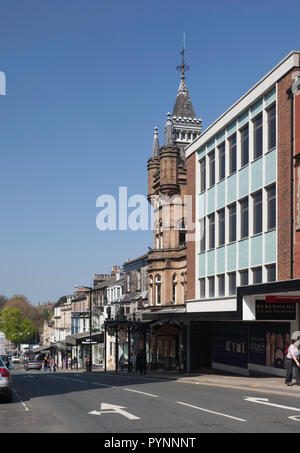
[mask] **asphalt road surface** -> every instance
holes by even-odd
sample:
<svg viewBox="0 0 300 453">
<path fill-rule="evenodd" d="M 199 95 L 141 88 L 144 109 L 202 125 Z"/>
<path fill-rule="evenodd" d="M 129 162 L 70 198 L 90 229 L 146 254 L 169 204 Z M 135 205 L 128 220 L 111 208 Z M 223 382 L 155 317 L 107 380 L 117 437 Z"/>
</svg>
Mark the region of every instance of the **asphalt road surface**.
<svg viewBox="0 0 300 453">
<path fill-rule="evenodd" d="M 75 372 L 62 372 L 24 371 L 22 367 L 16 366 L 12 372 L 13 382 L 13 403 L 0 402 L 0 433 L 163 433 L 300 433 L 300 399 L 289 396 L 266 394 L 259 392 L 167 380 L 122 376 L 113 376 L 98 372 L 93 373 Z"/>
</svg>

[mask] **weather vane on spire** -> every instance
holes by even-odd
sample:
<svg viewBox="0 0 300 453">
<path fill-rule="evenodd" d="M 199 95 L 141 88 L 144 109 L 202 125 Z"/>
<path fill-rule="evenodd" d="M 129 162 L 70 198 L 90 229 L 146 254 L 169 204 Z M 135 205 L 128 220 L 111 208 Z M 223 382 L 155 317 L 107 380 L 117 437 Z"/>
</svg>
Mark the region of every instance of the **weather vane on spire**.
<svg viewBox="0 0 300 453">
<path fill-rule="evenodd" d="M 189 70 L 190 68 L 189 66 L 185 64 L 184 58 L 185 48 L 185 31 L 183 34 L 183 44 L 182 51 L 180 52 L 182 56 L 182 64 L 176 67 L 177 70 L 180 71 L 181 71 L 181 78 L 184 79 L 185 77 L 184 75 L 185 71 Z"/>
</svg>

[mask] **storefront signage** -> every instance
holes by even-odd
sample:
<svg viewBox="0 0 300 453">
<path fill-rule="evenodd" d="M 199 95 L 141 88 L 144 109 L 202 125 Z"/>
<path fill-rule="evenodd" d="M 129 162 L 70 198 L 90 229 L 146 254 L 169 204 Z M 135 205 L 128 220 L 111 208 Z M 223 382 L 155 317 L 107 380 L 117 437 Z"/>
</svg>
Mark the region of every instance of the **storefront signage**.
<svg viewBox="0 0 300 453">
<path fill-rule="evenodd" d="M 300 303 L 300 297 L 298 296 L 273 296 L 268 295 L 270 296 L 266 296 L 265 302 L 268 303 Z"/>
<path fill-rule="evenodd" d="M 247 368 L 248 364 L 248 332 L 247 328 L 221 327 L 216 327 L 214 331 L 213 357 L 213 361 L 216 362 L 238 367 Z"/>
<path fill-rule="evenodd" d="M 274 303 L 257 300 L 256 303 L 256 320 L 296 320 L 296 307 L 295 303 Z"/>
</svg>

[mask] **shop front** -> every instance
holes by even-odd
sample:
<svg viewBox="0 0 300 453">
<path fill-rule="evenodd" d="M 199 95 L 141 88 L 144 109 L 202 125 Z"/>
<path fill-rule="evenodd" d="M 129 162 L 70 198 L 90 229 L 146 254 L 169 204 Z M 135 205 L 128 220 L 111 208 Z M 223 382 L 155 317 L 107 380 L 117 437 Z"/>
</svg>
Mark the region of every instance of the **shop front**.
<svg viewBox="0 0 300 453">
<path fill-rule="evenodd" d="M 75 358 L 76 367 L 81 368 L 86 368 L 86 363 L 90 354 L 90 337 L 89 332 L 83 332 L 67 336 L 66 337 L 66 343 L 71 349 L 70 356 L 74 363 Z M 104 339 L 104 332 L 95 332 L 97 333 L 92 333 L 91 337 L 92 341 L 91 345 L 92 349 L 92 365 L 99 365 L 103 363 Z"/>
<path fill-rule="evenodd" d="M 185 346 L 186 340 L 185 329 L 183 325 L 180 321 L 168 321 L 164 323 L 159 321 L 153 325 L 150 332 L 150 366 L 152 370 L 171 371 L 178 371 L 180 372 L 185 370 L 186 357 L 185 356 Z"/>
</svg>

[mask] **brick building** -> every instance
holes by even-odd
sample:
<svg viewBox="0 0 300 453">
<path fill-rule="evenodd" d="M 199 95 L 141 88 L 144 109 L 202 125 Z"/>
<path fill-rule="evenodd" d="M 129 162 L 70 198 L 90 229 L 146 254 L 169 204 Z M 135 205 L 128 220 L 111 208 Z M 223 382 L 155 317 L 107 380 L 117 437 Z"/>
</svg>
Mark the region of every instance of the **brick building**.
<svg viewBox="0 0 300 453">
<path fill-rule="evenodd" d="M 188 369 L 195 370 L 203 365 L 246 374 L 252 370 L 283 375 L 285 364 L 284 351 L 293 332 L 299 331 L 300 269 L 300 99 L 298 88 L 300 72 L 300 53 L 293 51 L 288 55 L 212 124 L 186 149 L 187 169 L 187 194 L 193 198 L 192 223 L 187 226 L 187 295 L 186 312 L 183 317 L 189 324 L 188 332 L 190 348 L 188 359 Z"/>
</svg>

